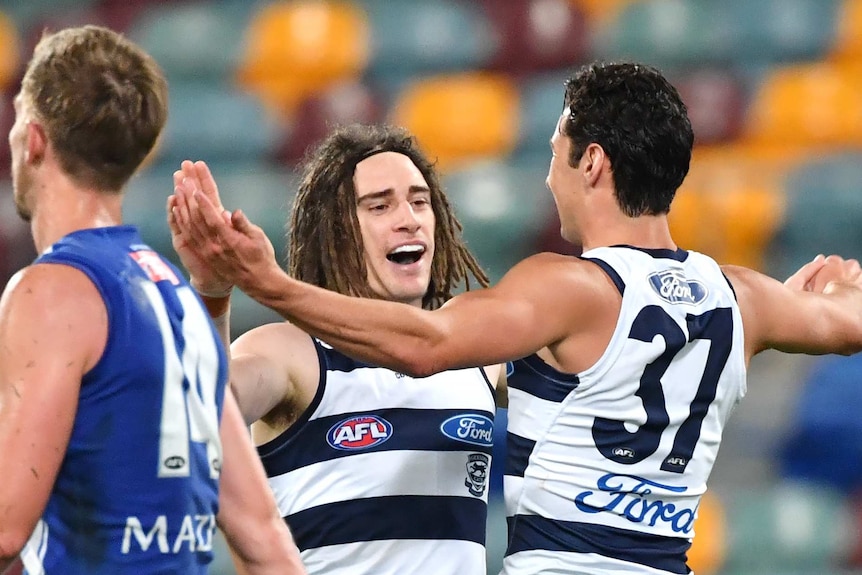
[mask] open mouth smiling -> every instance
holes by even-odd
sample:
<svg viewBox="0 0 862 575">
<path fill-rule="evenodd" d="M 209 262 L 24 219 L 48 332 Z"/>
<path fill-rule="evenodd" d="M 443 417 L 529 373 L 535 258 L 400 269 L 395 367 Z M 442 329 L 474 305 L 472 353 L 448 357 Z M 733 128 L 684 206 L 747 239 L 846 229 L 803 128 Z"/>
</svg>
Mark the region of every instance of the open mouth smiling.
<svg viewBox="0 0 862 575">
<path fill-rule="evenodd" d="M 397 247 L 387 254 L 387 259 L 392 262 L 401 265 L 408 265 L 418 262 L 424 254 L 426 249 L 423 245 L 417 244 L 410 244 Z"/>
</svg>

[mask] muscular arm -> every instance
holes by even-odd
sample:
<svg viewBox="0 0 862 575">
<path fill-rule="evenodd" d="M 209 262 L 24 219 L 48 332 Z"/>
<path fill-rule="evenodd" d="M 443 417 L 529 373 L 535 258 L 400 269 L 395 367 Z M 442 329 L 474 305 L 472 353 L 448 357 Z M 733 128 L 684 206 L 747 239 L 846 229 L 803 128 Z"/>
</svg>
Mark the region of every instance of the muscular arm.
<svg viewBox="0 0 862 575">
<path fill-rule="evenodd" d="M 277 407 L 300 409 L 307 405 L 316 390 L 320 374 L 317 353 L 310 337 L 296 327 L 286 322 L 258 326 L 239 337 L 230 348 L 232 359 L 230 374 L 231 386 L 246 424 L 251 424 L 267 416 Z"/>
<path fill-rule="evenodd" d="M 67 448 L 74 421 L 82 376 L 94 366 L 101 356 L 107 337 L 107 316 L 103 301 L 97 289 L 82 272 L 64 265 L 40 264 L 25 269 L 10 281 L 0 303 L 0 478 L 0 573 L 12 562 L 25 543 L 43 512 Z"/>
<path fill-rule="evenodd" d="M 821 293 L 791 287 L 750 269 L 734 266 L 724 266 L 723 270 L 734 287 L 742 314 L 746 349 L 748 358 L 759 352 L 769 348 L 792 353 L 824 354 L 831 353 L 851 354 L 862 350 L 862 290 L 853 282 L 837 282 L 830 285 Z"/>
<path fill-rule="evenodd" d="M 203 194 L 181 186 L 176 190 L 174 218 L 179 229 L 186 234 L 199 256 L 226 278 L 259 302 L 270 307 L 304 331 L 323 340 L 351 356 L 417 376 L 425 376 L 445 369 L 498 363 L 529 354 L 547 346 L 574 348 L 570 343 L 597 327 L 605 337 L 614 326 L 598 326 L 617 311 L 619 295 L 595 264 L 554 254 L 539 254 L 516 265 L 495 287 L 460 294 L 439 310 L 429 312 L 405 304 L 345 296 L 296 281 L 282 271 L 275 260 L 273 250 L 263 231 L 249 222 L 239 210 L 228 217 Z M 562 368 L 575 371 L 570 362 L 560 361 Z"/>
<path fill-rule="evenodd" d="M 220 481 L 218 524 L 224 533 L 239 572 L 244 575 L 301 575 L 305 573 L 298 552 L 286 524 L 280 516 L 262 466 L 254 450 L 232 394 L 229 390 L 226 394 L 220 431 L 223 449 L 223 464 Z"/>
</svg>

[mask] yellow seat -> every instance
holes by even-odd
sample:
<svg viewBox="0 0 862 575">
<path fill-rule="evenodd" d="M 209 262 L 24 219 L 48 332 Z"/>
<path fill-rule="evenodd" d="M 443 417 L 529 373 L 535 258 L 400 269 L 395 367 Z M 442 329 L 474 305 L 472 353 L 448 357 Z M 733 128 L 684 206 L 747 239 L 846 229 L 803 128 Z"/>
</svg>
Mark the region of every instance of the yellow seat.
<svg viewBox="0 0 862 575">
<path fill-rule="evenodd" d="M 507 154 L 514 148 L 518 136 L 519 94 L 511 80 L 502 75 L 477 72 L 420 79 L 412 82 L 396 98 L 392 122 L 407 127 L 415 134 L 423 148 L 445 168 L 459 163 L 484 157 L 494 157 Z"/>
<path fill-rule="evenodd" d="M 289 113 L 306 97 L 341 81 L 354 79 L 362 73 L 367 65 L 370 52 L 370 38 L 368 22 L 363 10 L 351 2 L 325 2 L 317 0 L 303 0 L 296 2 L 282 1 L 267 5 L 252 17 L 246 33 L 246 49 L 240 65 L 238 77 L 240 85 L 258 94 L 266 102 L 281 111 Z"/>
<path fill-rule="evenodd" d="M 855 63 L 840 64 L 823 62 L 790 66 L 778 69 L 767 76 L 754 97 L 745 126 L 745 136 L 747 140 L 765 142 L 783 142 L 799 145 L 815 145 L 836 147 L 862 145 L 862 100 L 859 96 L 862 91 L 862 66 Z"/>
<path fill-rule="evenodd" d="M 7 15 L 0 11 L 0 89 L 4 89 L 8 87 L 15 78 L 19 68 L 20 63 L 20 38 L 14 23 Z"/>
</svg>

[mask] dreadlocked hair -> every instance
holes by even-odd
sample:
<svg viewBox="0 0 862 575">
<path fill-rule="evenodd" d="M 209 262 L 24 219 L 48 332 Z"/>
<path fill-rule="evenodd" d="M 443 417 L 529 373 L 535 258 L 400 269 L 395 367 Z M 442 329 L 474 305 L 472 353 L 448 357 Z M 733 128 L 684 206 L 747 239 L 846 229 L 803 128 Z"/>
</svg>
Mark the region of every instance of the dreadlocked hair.
<svg viewBox="0 0 862 575">
<path fill-rule="evenodd" d="M 288 273 L 295 278 L 346 295 L 381 299 L 368 285 L 363 246 L 356 209 L 355 190 L 353 179 L 356 164 L 376 153 L 392 151 L 407 156 L 420 171 L 431 191 L 431 204 L 435 217 L 435 250 L 428 289 L 423 297 L 423 308 L 436 309 L 452 298 L 456 289 L 463 284 L 465 290 L 469 290 L 473 281 L 481 287 L 489 286 L 488 276 L 464 243 L 461 226 L 443 190 L 433 165 L 420 150 L 414 137 L 402 128 L 356 124 L 337 128 L 315 149 L 307 155 L 302 170 L 303 176 L 294 202 L 287 235 L 288 251 Z"/>
</svg>

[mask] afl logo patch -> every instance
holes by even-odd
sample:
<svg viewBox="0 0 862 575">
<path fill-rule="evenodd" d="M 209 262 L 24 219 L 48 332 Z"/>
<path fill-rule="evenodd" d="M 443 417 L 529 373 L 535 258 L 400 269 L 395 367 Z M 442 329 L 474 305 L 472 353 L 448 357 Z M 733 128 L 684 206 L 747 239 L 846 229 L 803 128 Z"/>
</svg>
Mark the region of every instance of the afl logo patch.
<svg viewBox="0 0 862 575">
<path fill-rule="evenodd" d="M 489 447 L 493 445 L 493 420 L 486 416 L 478 414 L 462 414 L 448 419 L 441 424 L 440 428 L 443 434 L 454 440 L 474 445 Z"/>
<path fill-rule="evenodd" d="M 695 280 L 689 280 L 678 270 L 669 269 L 651 274 L 648 279 L 654 291 L 664 300 L 673 304 L 686 304 L 695 305 L 700 303 L 707 297 L 708 291 L 704 284 Z"/>
<path fill-rule="evenodd" d="M 327 442 L 333 448 L 343 450 L 360 450 L 381 444 L 391 437 L 393 429 L 392 425 L 384 419 L 373 415 L 361 415 L 346 419 L 334 425 L 327 433 Z"/>
</svg>

